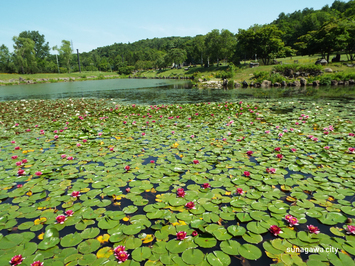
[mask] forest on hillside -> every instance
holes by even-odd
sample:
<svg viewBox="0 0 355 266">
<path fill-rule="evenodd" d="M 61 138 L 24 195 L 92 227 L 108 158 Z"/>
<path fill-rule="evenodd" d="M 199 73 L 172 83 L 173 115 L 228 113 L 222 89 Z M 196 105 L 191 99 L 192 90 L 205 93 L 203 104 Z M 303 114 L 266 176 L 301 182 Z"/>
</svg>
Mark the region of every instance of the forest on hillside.
<svg viewBox="0 0 355 266">
<path fill-rule="evenodd" d="M 355 60 L 355 0 L 344 2 L 337 0 L 330 6 L 326 5 L 320 11 L 307 8 L 289 14 L 281 13 L 272 23 L 263 25 L 253 25 L 247 29 L 239 29 L 236 34 L 226 29 L 214 29 L 204 35 L 199 35 L 192 37 L 169 37 L 140 40 L 132 43 L 116 43 L 103 47 L 99 47 L 89 52 L 80 53 L 81 71 L 114 71 L 120 74 L 129 74 L 135 70 L 157 68 L 161 69 L 183 64 L 199 64 L 208 66 L 221 61 L 237 64 L 244 60 L 255 59 L 256 56 L 263 65 L 271 64 L 275 58 L 280 58 L 298 55 L 311 55 L 318 54 L 329 62 L 331 54 L 346 54 L 349 61 Z M 63 39 L 61 47 L 50 47 L 44 36 L 37 31 L 24 31 L 13 37 L 14 49 L 12 54 L 5 45 L 0 45 L 0 73 L 21 73 L 26 74 L 37 73 L 78 72 L 77 56 L 72 49 L 71 42 Z M 54 50 L 58 51 L 58 57 L 50 52 Z"/>
</svg>

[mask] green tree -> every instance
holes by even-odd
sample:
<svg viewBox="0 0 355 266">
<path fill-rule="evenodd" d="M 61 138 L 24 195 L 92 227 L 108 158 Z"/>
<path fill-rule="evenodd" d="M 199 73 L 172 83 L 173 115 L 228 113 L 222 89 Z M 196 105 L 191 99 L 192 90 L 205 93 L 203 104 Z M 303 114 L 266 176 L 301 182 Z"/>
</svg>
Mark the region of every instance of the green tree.
<svg viewBox="0 0 355 266">
<path fill-rule="evenodd" d="M 11 61 L 11 56 L 9 52 L 9 50 L 4 44 L 0 46 L 0 72 L 1 72 L 5 73 L 9 71 L 9 65 Z"/>
<path fill-rule="evenodd" d="M 205 36 L 203 35 L 196 35 L 192 42 L 194 50 L 193 51 L 196 58 L 200 58 L 200 63 L 202 67 L 203 64 L 203 59 L 206 49 L 205 40 Z"/>
<path fill-rule="evenodd" d="M 19 34 L 19 37 L 26 38 L 33 40 L 35 44 L 34 48 L 37 65 L 37 66 L 42 72 L 45 68 L 47 63 L 46 59 L 49 55 L 50 48 L 48 42 L 45 42 L 45 36 L 38 33 L 40 32 L 37 31 L 24 31 Z"/>
<path fill-rule="evenodd" d="M 59 52 L 59 56 L 63 58 L 64 62 L 65 62 L 68 73 L 70 73 L 70 62 L 72 55 L 73 51 L 72 50 L 70 41 L 64 40 L 62 40 L 62 44 L 60 48 L 59 48 L 56 46 L 53 47 L 53 50 L 55 50 Z"/>
<path fill-rule="evenodd" d="M 13 38 L 14 43 L 15 64 L 17 68 L 17 71 L 23 73 L 21 74 L 30 73 L 34 73 L 36 69 L 35 51 L 34 48 L 35 44 L 34 41 L 28 38 L 24 38 L 15 36 Z"/>
<path fill-rule="evenodd" d="M 244 51 L 251 57 L 255 54 L 257 54 L 257 57 L 260 58 L 265 65 L 269 64 L 271 59 L 275 58 L 282 50 L 285 46 L 281 38 L 283 32 L 274 25 L 263 25 L 265 26 L 254 28 L 250 28 L 247 30 L 239 30 L 238 36 L 238 40 Z"/>
<path fill-rule="evenodd" d="M 179 64 L 183 63 L 187 58 L 187 54 L 185 50 L 184 49 L 176 48 L 172 48 L 168 53 L 167 58 L 168 62 L 173 63 L 176 65 Z"/>
<path fill-rule="evenodd" d="M 216 60 L 217 62 L 217 66 L 219 63 L 220 54 L 221 42 L 220 33 L 218 29 L 214 29 L 206 35 L 205 40 L 206 44 L 206 48 L 208 59 L 208 66 L 209 64 L 209 60 L 211 59 L 212 61 Z"/>
</svg>

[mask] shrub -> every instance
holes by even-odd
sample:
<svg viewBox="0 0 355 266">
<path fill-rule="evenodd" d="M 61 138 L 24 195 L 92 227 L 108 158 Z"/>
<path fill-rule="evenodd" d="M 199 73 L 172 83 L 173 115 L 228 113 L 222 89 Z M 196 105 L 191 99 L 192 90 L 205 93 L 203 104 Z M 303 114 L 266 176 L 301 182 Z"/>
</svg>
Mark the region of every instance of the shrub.
<svg viewBox="0 0 355 266">
<path fill-rule="evenodd" d="M 262 82 L 264 80 L 268 79 L 269 77 L 270 76 L 268 71 L 257 71 L 253 73 L 254 77 L 253 75 L 253 79 L 257 80 L 255 81 L 258 82 Z"/>
<path fill-rule="evenodd" d="M 320 85 L 331 85 L 331 83 L 332 77 L 329 75 L 325 75 L 320 77 L 319 76 Z"/>
</svg>

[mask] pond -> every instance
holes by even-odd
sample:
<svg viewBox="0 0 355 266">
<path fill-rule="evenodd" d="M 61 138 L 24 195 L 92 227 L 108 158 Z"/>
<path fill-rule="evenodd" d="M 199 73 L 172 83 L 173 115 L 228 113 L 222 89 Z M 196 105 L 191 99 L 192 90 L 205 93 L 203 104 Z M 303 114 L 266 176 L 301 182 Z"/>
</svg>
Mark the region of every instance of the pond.
<svg viewBox="0 0 355 266">
<path fill-rule="evenodd" d="M 183 84 L 176 84 L 139 88 L 135 90 L 147 90 L 146 95 L 130 99 L 126 95 L 92 98 L 95 90 L 86 98 L 82 95 L 45 100 L 0 101 L 0 265 L 9 265 L 9 260 L 23 260 L 22 265 L 31 266 L 36 260 L 48 265 L 117 265 L 118 261 L 126 261 L 120 265 L 197 265 L 201 266 L 230 265 L 269 265 L 277 262 L 282 265 L 353 265 L 355 253 L 355 101 L 351 87 L 293 89 L 201 90 L 187 87 Z M 164 91 L 178 91 L 175 101 L 169 93 L 160 98 Z M 156 90 L 161 92 L 148 101 L 148 93 Z M 195 98 L 191 96 L 182 97 L 196 92 Z M 17 89 L 13 86 L 0 89 Z"/>
<path fill-rule="evenodd" d="M 130 79 L 110 79 L 108 80 L 102 80 L 75 82 L 69 82 L 6 86 L 0 87 L 0 101 L 27 99 L 54 99 L 77 98 L 103 98 L 107 99 L 114 98 L 116 102 L 121 103 L 150 104 L 165 104 L 188 103 L 213 102 L 222 102 L 237 99 L 258 98 L 269 98 L 273 99 L 278 98 L 306 98 L 310 99 L 329 98 L 342 99 L 355 98 L 355 86 L 341 86 L 335 87 L 327 86 L 316 88 L 312 87 L 300 88 L 280 88 L 256 89 L 252 88 L 244 89 L 218 89 L 208 88 L 200 89 L 193 87 L 190 81 L 182 80 Z"/>
</svg>

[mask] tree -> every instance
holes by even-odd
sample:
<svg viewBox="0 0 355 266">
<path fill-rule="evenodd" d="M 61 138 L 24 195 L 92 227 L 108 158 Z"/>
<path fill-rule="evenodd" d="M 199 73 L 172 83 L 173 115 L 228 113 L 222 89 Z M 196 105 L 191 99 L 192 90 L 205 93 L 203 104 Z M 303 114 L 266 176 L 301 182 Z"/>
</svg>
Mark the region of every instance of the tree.
<svg viewBox="0 0 355 266">
<path fill-rule="evenodd" d="M 17 69 L 18 72 L 22 72 L 23 74 L 28 73 L 34 73 L 36 69 L 35 51 L 34 48 L 35 44 L 34 41 L 28 38 L 24 38 L 15 36 L 13 37 L 14 45 L 14 50 Z"/>
<path fill-rule="evenodd" d="M 283 32 L 274 25 L 265 25 L 259 28 L 250 28 L 247 30 L 239 30 L 238 37 L 239 44 L 241 45 L 243 50 L 251 57 L 255 54 L 260 58 L 265 65 L 269 64 L 271 58 L 275 58 L 284 47 L 284 43 L 281 38 Z"/>
<path fill-rule="evenodd" d="M 187 54 L 185 50 L 178 48 L 172 48 L 168 53 L 167 57 L 168 63 L 170 60 L 170 63 L 179 64 L 183 63 L 186 59 L 187 58 Z"/>
<path fill-rule="evenodd" d="M 0 72 L 8 72 L 9 68 L 10 61 L 11 57 L 9 51 L 9 50 L 4 44 L 0 46 Z"/>
<path fill-rule="evenodd" d="M 206 49 L 205 40 L 205 36 L 201 35 L 196 35 L 192 42 L 193 44 L 194 50 L 193 50 L 196 57 L 199 58 L 200 58 L 200 63 L 202 67 L 203 63 L 203 57 Z"/>
<path fill-rule="evenodd" d="M 206 43 L 206 47 L 208 58 L 208 66 L 209 64 L 209 59 L 218 61 L 217 62 L 217 66 L 219 63 L 220 54 L 221 42 L 220 33 L 218 29 L 214 29 L 206 35 L 205 39 Z"/>
<path fill-rule="evenodd" d="M 59 52 L 60 58 L 61 56 L 64 60 L 66 64 L 66 67 L 68 71 L 69 74 L 70 72 L 70 64 L 71 56 L 73 51 L 72 50 L 70 41 L 64 40 L 62 40 L 62 46 L 59 48 L 56 46 L 53 47 L 53 50 L 57 50 Z"/>
<path fill-rule="evenodd" d="M 236 39 L 233 33 L 232 34 L 229 30 L 223 29 L 222 30 L 220 36 L 221 41 L 220 52 L 221 58 L 225 59 L 229 59 L 233 54 L 235 49 L 236 43 Z"/>
<path fill-rule="evenodd" d="M 46 66 L 46 59 L 49 55 L 50 48 L 48 42 L 45 42 L 45 36 L 38 33 L 40 32 L 37 31 L 24 31 L 19 34 L 19 37 L 26 38 L 33 40 L 35 44 L 34 48 L 37 65 L 40 69 L 41 70 L 43 71 Z"/>
</svg>

